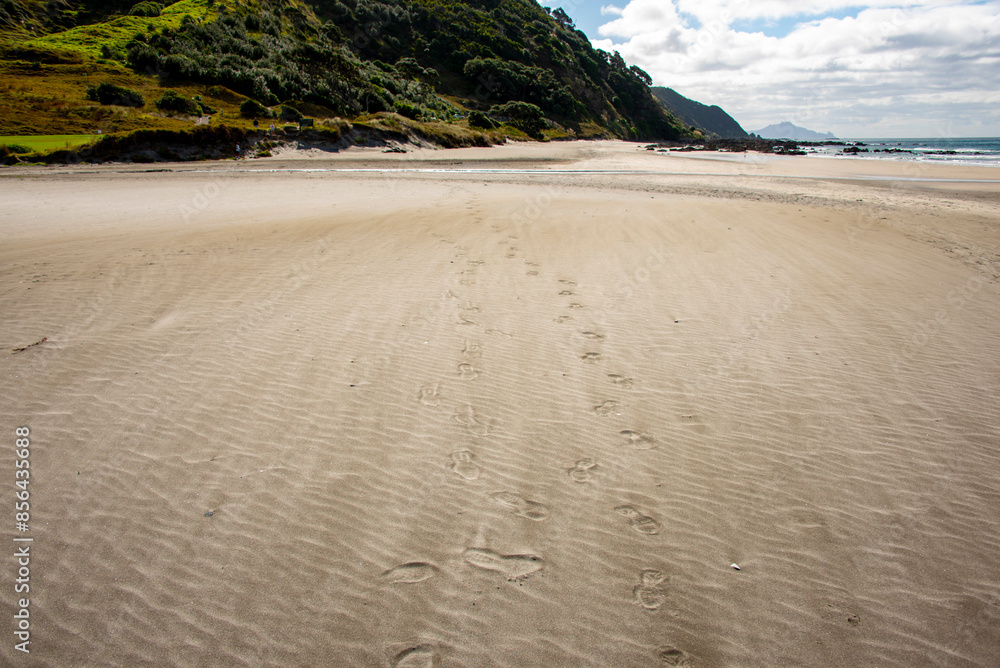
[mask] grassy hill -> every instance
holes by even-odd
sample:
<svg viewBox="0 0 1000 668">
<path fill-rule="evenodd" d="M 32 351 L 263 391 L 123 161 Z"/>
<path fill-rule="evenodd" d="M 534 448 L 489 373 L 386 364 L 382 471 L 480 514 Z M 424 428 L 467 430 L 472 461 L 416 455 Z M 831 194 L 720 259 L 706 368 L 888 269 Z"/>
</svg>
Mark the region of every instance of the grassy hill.
<svg viewBox="0 0 1000 668">
<path fill-rule="evenodd" d="M 182 0 L 168 4 L 83 0 L 0 0 L 0 135 L 108 133 L 156 129 L 183 131 L 200 115 L 212 115 L 212 122 L 248 128 L 252 117 L 370 118 L 399 114 L 413 124 L 453 125 L 469 136 L 533 138 L 612 137 L 643 140 L 676 139 L 692 132 L 652 98 L 647 73 L 628 65 L 617 55 L 594 49 L 564 12 L 544 9 L 533 0 Z"/>
</svg>

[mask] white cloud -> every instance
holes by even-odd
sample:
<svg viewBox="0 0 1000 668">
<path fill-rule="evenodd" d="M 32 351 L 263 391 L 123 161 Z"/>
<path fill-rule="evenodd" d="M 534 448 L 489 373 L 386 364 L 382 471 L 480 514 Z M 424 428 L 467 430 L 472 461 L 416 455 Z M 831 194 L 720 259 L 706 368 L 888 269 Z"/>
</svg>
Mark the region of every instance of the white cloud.
<svg viewBox="0 0 1000 668">
<path fill-rule="evenodd" d="M 650 72 L 656 85 L 670 86 L 692 99 L 722 106 L 749 131 L 783 120 L 845 136 L 860 136 L 921 134 L 1000 135 L 1000 19 L 994 3 L 866 1 L 864 8 L 845 18 L 815 18 L 824 12 L 858 6 L 860 1 L 826 0 L 743 2 L 728 0 L 631 0 L 614 19 L 601 27 L 594 45 L 607 51 L 619 50 L 627 61 Z M 782 38 L 732 28 L 737 18 L 789 17 L 802 17 Z"/>
</svg>

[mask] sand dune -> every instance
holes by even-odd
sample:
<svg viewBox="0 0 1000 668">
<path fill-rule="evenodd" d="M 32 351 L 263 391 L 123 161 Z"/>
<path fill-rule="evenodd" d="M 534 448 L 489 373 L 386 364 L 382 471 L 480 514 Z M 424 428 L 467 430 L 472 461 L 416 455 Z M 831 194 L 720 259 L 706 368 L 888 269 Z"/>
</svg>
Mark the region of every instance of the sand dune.
<svg viewBox="0 0 1000 668">
<path fill-rule="evenodd" d="M 127 166 L 0 174 L 0 327 L 6 431 L 25 424 L 32 430 L 32 666 L 990 666 L 1000 649 L 1000 377 L 999 184 L 842 181 L 859 163 L 806 160 L 752 165 L 648 154 L 629 144 L 595 143 L 383 155 L 353 152 L 327 160 L 210 164 L 151 174 Z M 533 168 L 550 174 L 309 171 L 303 170 L 357 168 Z M 997 179 L 991 171 L 936 170 L 925 176 Z M 10 665 L 30 665 L 7 642 L 0 651 Z"/>
</svg>

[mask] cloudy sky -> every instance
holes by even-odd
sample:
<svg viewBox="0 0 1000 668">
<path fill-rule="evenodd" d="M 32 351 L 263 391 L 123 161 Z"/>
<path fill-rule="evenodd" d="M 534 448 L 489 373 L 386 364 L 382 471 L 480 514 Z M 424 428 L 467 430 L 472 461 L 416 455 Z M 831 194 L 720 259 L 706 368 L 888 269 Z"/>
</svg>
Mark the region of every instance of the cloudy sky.
<svg viewBox="0 0 1000 668">
<path fill-rule="evenodd" d="M 619 51 L 626 61 L 647 70 L 657 85 L 667 86 L 692 99 L 721 106 L 749 132 L 785 120 L 820 132 L 830 131 L 843 138 L 1000 136 L 1000 0 L 545 0 L 543 6 L 563 7 L 599 49 Z"/>
</svg>

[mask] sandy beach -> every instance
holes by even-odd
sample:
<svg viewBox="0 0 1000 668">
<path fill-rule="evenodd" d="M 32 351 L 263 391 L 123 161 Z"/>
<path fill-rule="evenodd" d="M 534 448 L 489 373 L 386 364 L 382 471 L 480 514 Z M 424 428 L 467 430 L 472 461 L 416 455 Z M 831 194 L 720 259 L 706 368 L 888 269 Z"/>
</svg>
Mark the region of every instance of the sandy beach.
<svg viewBox="0 0 1000 668">
<path fill-rule="evenodd" d="M 259 161 L 24 168 L 0 170 L 0 357 L 5 439 L 12 451 L 17 426 L 30 428 L 30 657 L 7 634 L 0 655 L 9 666 L 558 667 L 996 666 L 1000 639 L 1000 169 L 805 157 L 663 154 L 623 142 L 577 142 L 386 154 L 375 151 L 290 153 Z M 3 613 L 10 621 L 18 610 L 14 558 L 6 558 Z M 14 456 L 0 466 L 7 504 L 15 502 Z"/>
</svg>

